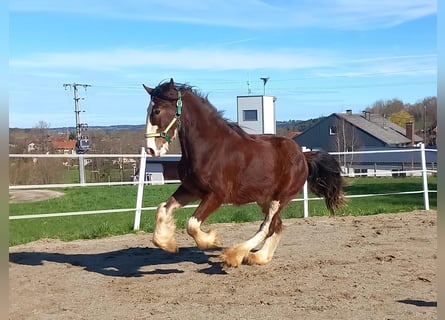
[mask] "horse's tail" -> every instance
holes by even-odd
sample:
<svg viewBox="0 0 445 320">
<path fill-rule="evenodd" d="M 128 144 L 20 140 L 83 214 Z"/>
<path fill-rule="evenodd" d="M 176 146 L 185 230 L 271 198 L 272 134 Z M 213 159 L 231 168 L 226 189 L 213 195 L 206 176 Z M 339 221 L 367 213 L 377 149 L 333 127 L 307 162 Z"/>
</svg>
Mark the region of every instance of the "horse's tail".
<svg viewBox="0 0 445 320">
<path fill-rule="evenodd" d="M 336 158 L 326 152 L 318 151 L 310 151 L 308 152 L 304 152 L 308 166 L 308 185 L 310 190 L 318 196 L 324 197 L 326 205 L 329 210 L 331 216 L 335 215 L 334 210 L 340 208 L 346 201 L 343 191 L 343 187 L 345 183 L 343 178 L 341 175 L 341 168 L 339 163 Z"/>
</svg>

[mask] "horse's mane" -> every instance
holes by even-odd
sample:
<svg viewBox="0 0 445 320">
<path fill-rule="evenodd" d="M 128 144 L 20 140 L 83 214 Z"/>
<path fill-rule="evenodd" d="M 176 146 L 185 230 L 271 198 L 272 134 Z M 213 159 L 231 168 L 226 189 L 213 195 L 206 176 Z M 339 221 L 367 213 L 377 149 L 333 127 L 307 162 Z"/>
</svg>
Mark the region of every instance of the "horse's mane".
<svg viewBox="0 0 445 320">
<path fill-rule="evenodd" d="M 250 139 L 250 135 L 243 130 L 238 124 L 230 121 L 224 117 L 224 111 L 218 111 L 214 105 L 210 102 L 208 98 L 208 94 L 203 94 L 193 86 L 187 84 L 181 83 L 175 83 L 175 87 L 176 91 L 187 92 L 191 93 L 201 100 L 202 103 L 206 104 L 209 108 L 212 114 L 214 114 L 217 121 L 218 122 L 226 126 L 237 134 Z M 159 98 L 168 100 L 177 99 L 176 97 L 170 97 L 166 94 L 170 87 L 170 83 L 166 81 L 160 83 L 153 91 L 151 95 Z"/>
</svg>

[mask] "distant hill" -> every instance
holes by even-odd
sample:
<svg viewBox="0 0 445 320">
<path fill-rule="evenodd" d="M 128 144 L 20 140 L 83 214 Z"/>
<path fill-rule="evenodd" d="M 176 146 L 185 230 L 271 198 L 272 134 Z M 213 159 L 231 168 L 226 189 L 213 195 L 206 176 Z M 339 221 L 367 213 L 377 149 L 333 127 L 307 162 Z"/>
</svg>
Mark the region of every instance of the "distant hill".
<svg viewBox="0 0 445 320">
<path fill-rule="evenodd" d="M 323 117 L 319 118 L 306 120 L 297 120 L 279 121 L 278 120 L 276 124 L 277 128 L 281 128 L 289 132 L 302 132 L 312 126 L 319 121 L 320 121 L 325 117 Z"/>
<path fill-rule="evenodd" d="M 281 128 L 287 131 L 297 131 L 301 132 L 305 130 L 319 121 L 324 118 L 316 118 L 318 119 L 300 120 L 276 121 L 277 128 Z M 125 130 L 128 131 L 139 131 L 145 129 L 145 124 L 139 124 L 137 125 L 121 125 L 99 126 L 89 126 L 88 129 L 89 131 L 96 130 L 102 130 L 106 132 L 121 131 Z M 56 127 L 47 129 L 51 132 L 75 132 L 75 127 Z M 9 128 L 12 130 L 21 130 L 19 129 L 28 130 L 32 128 Z"/>
<path fill-rule="evenodd" d="M 89 131 L 96 130 L 102 130 L 106 132 L 117 131 L 127 130 L 130 131 L 137 131 L 142 130 L 145 128 L 145 124 L 142 124 L 138 125 L 121 125 L 99 126 L 89 126 L 88 129 Z M 71 131 L 73 132 L 76 130 L 75 127 L 57 127 L 47 129 L 51 132 Z"/>
</svg>

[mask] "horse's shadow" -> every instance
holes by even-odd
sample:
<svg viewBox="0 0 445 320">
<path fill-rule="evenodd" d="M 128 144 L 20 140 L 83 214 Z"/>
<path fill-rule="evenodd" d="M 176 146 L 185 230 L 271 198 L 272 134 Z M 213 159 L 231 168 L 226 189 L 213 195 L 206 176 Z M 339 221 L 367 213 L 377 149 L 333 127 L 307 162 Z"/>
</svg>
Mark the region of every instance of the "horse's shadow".
<svg viewBox="0 0 445 320">
<path fill-rule="evenodd" d="M 174 265 L 182 262 L 192 262 L 198 265 L 206 265 L 197 272 L 209 274 L 226 274 L 222 267 L 221 263 L 210 261 L 217 255 L 210 251 L 203 251 L 195 247 L 180 248 L 178 253 L 168 253 L 156 248 L 142 248 L 136 247 L 109 252 L 90 254 L 70 254 L 39 252 L 18 252 L 9 254 L 9 261 L 13 263 L 32 266 L 43 265 L 44 261 L 66 264 L 83 267 L 86 271 L 99 273 L 107 276 L 124 277 L 140 277 L 144 275 L 157 274 L 161 274 L 184 273 Z M 140 268 L 150 269 L 146 271 Z"/>
</svg>

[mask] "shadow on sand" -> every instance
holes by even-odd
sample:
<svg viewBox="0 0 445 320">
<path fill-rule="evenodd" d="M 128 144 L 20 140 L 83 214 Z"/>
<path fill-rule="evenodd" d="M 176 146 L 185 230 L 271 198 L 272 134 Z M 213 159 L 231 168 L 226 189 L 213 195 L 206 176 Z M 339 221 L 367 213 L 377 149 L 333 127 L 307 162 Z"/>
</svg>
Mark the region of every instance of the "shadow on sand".
<svg viewBox="0 0 445 320">
<path fill-rule="evenodd" d="M 131 248 L 109 252 L 90 254 L 70 254 L 39 252 L 18 252 L 9 254 L 9 261 L 12 263 L 33 266 L 43 265 L 44 261 L 68 264 L 75 266 L 83 267 L 86 271 L 99 273 L 107 276 L 126 277 L 140 277 L 144 275 L 155 274 L 160 274 L 183 273 L 184 271 L 177 268 L 173 265 L 183 262 L 192 262 L 198 265 L 205 264 L 203 269 L 198 270 L 198 272 L 209 274 L 226 274 L 219 262 L 213 262 L 209 259 L 218 256 L 214 251 L 204 251 L 194 247 L 187 247 L 185 248 L 180 248 L 178 253 L 169 253 L 157 248 Z M 146 269 L 151 266 L 154 270 L 146 271 L 141 271 L 142 266 Z"/>
<path fill-rule="evenodd" d="M 406 299 L 404 300 L 398 300 L 397 302 L 406 304 L 413 305 L 420 307 L 437 307 L 437 302 L 435 301 L 414 300 L 410 299 Z"/>
</svg>

